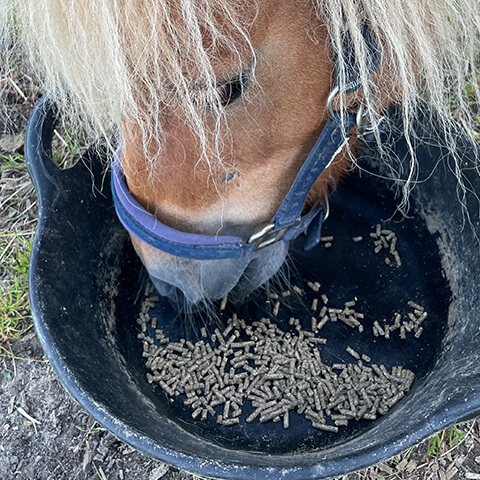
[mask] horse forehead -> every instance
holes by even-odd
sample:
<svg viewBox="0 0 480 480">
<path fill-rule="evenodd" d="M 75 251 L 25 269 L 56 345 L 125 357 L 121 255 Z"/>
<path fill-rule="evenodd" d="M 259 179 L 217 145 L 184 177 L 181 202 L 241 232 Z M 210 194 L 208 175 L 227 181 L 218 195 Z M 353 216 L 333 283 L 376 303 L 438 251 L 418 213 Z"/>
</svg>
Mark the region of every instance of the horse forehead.
<svg viewBox="0 0 480 480">
<path fill-rule="evenodd" d="M 242 178 L 236 178 L 223 190 L 222 179 L 231 171 L 214 172 L 215 178 L 211 179 L 209 166 L 204 162 L 197 163 L 196 138 L 185 125 L 183 117 L 171 114 L 165 117 L 165 149 L 162 156 L 150 166 L 143 156 L 138 156 L 135 139 L 142 135 L 137 126 L 126 124 L 123 160 L 129 188 L 140 203 L 155 214 L 159 206 L 164 211 L 175 212 L 170 221 L 160 214 L 159 218 L 173 226 L 176 217 L 181 219 L 190 217 L 195 210 L 201 210 L 206 216 L 200 220 L 207 224 L 213 217 L 218 218 L 222 211 L 229 216 L 220 200 L 225 193 L 232 202 L 238 192 L 237 205 L 244 205 L 248 192 L 249 204 L 255 205 L 255 200 L 267 211 L 271 210 L 264 200 L 277 197 L 272 192 L 286 191 L 280 186 L 293 178 L 288 166 L 297 164 L 296 159 L 307 143 L 312 143 L 310 136 L 318 127 L 319 113 L 312 110 L 315 104 L 308 111 L 300 112 L 284 101 L 278 102 L 272 97 L 258 113 L 257 119 L 261 128 L 251 131 L 246 142 L 243 134 L 233 135 L 231 145 L 233 152 L 226 148 L 226 164 L 236 165 L 242 174 Z M 326 75 L 328 89 L 328 69 L 323 68 L 324 55 L 318 55 L 317 49 L 323 50 L 323 45 L 318 46 L 306 40 L 312 9 L 311 3 L 294 0 L 275 1 L 269 0 L 262 3 L 255 21 L 250 27 L 249 33 L 254 48 L 263 48 L 268 66 L 262 65 L 261 81 L 278 83 L 280 62 L 282 88 L 272 94 L 283 98 L 292 97 L 291 92 L 285 96 L 285 88 L 309 90 L 308 94 L 322 90 L 309 88 L 308 82 L 295 82 L 294 86 L 284 75 L 295 77 L 286 65 L 293 54 L 296 59 L 293 63 L 296 68 L 300 62 L 307 62 L 309 68 L 315 68 Z M 256 215 L 253 211 L 231 208 L 230 212 L 235 219 L 247 215 Z M 299 132 L 282 129 L 285 123 L 291 124 L 291 113 L 296 115 L 295 123 Z M 301 51 L 301 57 L 292 53 L 289 60 L 280 53 L 290 47 Z M 228 71 L 229 63 L 219 56 L 216 61 L 222 63 L 218 71 Z M 230 124 L 238 123 L 243 118 L 237 111 L 235 120 L 230 119 Z M 308 128 L 303 128 L 303 117 L 307 118 Z M 261 174 L 257 170 L 264 166 L 268 171 Z M 307 52 L 305 47 L 310 45 L 315 52 Z M 264 196 L 259 187 L 270 192 Z M 253 121 L 250 117 L 246 123 L 247 128 Z M 153 151 L 157 150 L 157 145 L 150 145 Z M 225 144 L 229 145 L 230 137 L 226 137 Z M 273 55 L 268 53 L 269 48 L 275 51 Z M 232 188 L 238 182 L 241 188 Z M 246 130 L 244 125 L 239 131 Z M 249 196 L 253 192 L 254 199 Z"/>
</svg>

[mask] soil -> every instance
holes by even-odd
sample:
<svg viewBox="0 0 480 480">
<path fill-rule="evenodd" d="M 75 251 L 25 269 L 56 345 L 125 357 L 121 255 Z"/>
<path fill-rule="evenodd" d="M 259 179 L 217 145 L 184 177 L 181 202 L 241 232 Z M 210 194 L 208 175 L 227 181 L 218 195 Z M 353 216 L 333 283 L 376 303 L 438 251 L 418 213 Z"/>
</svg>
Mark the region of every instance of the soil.
<svg viewBox="0 0 480 480">
<path fill-rule="evenodd" d="M 29 329 L 20 338 L 4 340 L 0 345 L 0 480 L 71 480 L 75 479 L 84 480 L 160 480 L 194 480 L 195 477 L 143 456 L 118 440 L 81 409 L 64 390 L 47 362 L 33 329 Z M 433 480 L 449 480 L 480 479 L 480 422 L 476 420 L 457 427 L 455 440 L 450 439 L 450 432 L 438 436 L 439 447 L 436 453 L 431 453 L 432 443 L 424 442 L 410 451 L 386 462 L 363 471 L 344 476 L 342 480 L 378 479 Z M 0 153 L 22 152 L 23 145 L 22 136 L 29 113 L 39 94 L 30 78 L 13 72 L 2 73 L 2 88 L 8 88 L 10 117 L 7 123 L 4 119 L 0 125 Z M 10 199 L 11 191 L 1 186 L 0 203 L 7 205 L 1 212 L 0 233 L 24 231 L 33 228 L 35 220 L 35 198 L 32 188 L 26 188 Z M 28 181 L 25 169 L 19 168 L 6 173 L 5 178 L 14 179 L 17 186 Z M 8 205 L 24 212 L 25 216 L 21 222 L 10 220 Z M 7 275 L 0 264 L 0 280 L 4 281 Z M 23 92 L 21 96 L 11 82 Z"/>
<path fill-rule="evenodd" d="M 66 393 L 44 358 L 43 352 L 33 331 L 12 343 L 13 355 L 18 359 L 5 360 L 1 379 L 0 408 L 1 427 L 0 438 L 0 479 L 36 479 L 40 480 L 55 479 L 90 479 L 107 478 L 112 480 L 133 479 L 144 479 L 149 480 L 191 478 L 173 471 L 163 464 L 146 458 L 118 440 L 94 422 Z"/>
</svg>

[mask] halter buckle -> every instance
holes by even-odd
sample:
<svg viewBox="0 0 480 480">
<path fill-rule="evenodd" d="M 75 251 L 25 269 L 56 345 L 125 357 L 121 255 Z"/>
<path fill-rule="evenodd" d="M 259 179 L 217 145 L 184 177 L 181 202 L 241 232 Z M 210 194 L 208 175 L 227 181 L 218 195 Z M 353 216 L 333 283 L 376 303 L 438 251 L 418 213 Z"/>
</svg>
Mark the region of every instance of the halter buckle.
<svg viewBox="0 0 480 480">
<path fill-rule="evenodd" d="M 289 229 L 289 227 L 285 227 L 278 230 L 274 232 L 275 224 L 273 223 L 269 223 L 263 228 L 248 239 L 247 243 L 250 244 L 254 243 L 255 245 L 253 250 L 256 251 L 262 249 L 271 245 L 283 239 L 285 235 Z"/>
</svg>

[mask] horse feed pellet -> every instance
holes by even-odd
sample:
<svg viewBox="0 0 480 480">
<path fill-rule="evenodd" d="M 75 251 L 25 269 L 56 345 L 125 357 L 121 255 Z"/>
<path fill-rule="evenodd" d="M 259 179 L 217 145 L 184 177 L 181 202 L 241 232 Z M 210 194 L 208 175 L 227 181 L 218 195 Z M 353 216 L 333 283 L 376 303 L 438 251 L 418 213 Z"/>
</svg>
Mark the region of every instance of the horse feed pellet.
<svg viewBox="0 0 480 480">
<path fill-rule="evenodd" d="M 251 423 L 257 419 L 261 423 L 283 420 L 283 426 L 288 429 L 290 412 L 295 410 L 311 422 L 312 426 L 323 431 L 336 432 L 353 420 L 368 419 L 372 420 L 385 413 L 402 398 L 409 389 L 414 379 L 414 373 L 397 365 L 390 373 L 384 365 L 364 365 L 371 360 L 348 346 L 347 351 L 357 362 L 328 366 L 322 360 L 318 345 L 327 343 L 326 339 L 316 336 L 312 331 L 304 330 L 297 324 L 295 333 L 282 331 L 270 318 L 263 318 L 248 325 L 238 319 L 229 319 L 228 325 L 222 332 L 216 329 L 209 341 L 200 340 L 194 343 L 183 340 L 171 343 L 160 328 L 155 331 L 155 337 L 161 346 L 156 346 L 143 332 L 138 335 L 143 343 L 148 370 L 147 379 L 149 383 L 156 383 L 171 397 L 186 396 L 184 403 L 192 409 L 192 418 L 205 419 L 213 415 L 219 424 L 226 426 L 239 423 L 243 408 L 248 401 L 253 412 L 244 420 Z"/>
</svg>

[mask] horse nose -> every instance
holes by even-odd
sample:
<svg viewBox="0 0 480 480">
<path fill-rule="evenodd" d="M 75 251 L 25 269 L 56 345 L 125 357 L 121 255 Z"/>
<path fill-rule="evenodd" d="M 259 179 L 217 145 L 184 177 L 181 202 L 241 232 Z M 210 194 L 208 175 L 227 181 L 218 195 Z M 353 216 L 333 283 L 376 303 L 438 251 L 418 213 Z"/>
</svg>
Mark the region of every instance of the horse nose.
<svg viewBox="0 0 480 480">
<path fill-rule="evenodd" d="M 152 282 L 160 294 L 167 297 L 181 308 L 184 303 L 188 306 L 198 305 L 204 302 L 218 300 L 235 287 L 249 262 L 245 259 L 236 259 L 235 261 L 227 260 L 189 260 L 185 262 L 176 262 L 176 266 L 170 263 L 152 268 L 146 267 Z M 177 268 L 179 263 L 183 264 L 181 268 Z"/>
<path fill-rule="evenodd" d="M 280 242 L 246 257 L 237 259 L 197 260 L 186 259 L 163 254 L 157 258 L 153 255 L 142 256 L 143 262 L 159 294 L 167 297 L 180 307 L 188 307 L 197 306 L 203 303 L 221 299 L 228 293 L 232 292 L 232 296 L 228 297 L 234 301 L 240 301 L 255 289 L 264 283 L 276 273 L 285 259 L 288 247 L 286 243 Z"/>
</svg>

